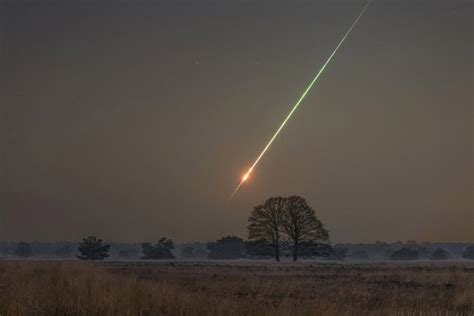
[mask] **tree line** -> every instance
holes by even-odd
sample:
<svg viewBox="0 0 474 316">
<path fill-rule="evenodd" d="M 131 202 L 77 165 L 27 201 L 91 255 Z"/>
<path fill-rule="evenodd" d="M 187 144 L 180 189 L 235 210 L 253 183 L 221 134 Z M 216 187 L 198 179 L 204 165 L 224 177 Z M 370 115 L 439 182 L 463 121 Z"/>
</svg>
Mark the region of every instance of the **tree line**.
<svg viewBox="0 0 474 316">
<path fill-rule="evenodd" d="M 384 258 L 392 260 L 416 260 L 422 258 L 437 260 L 451 259 L 453 255 L 440 246 L 431 250 L 428 244 L 419 245 L 415 241 L 399 242 L 391 244 L 378 242 L 374 244 L 342 245 L 331 246 L 329 232 L 318 218 L 314 209 L 301 196 L 290 196 L 288 197 L 271 197 L 262 204 L 255 206 L 248 219 L 247 234 L 247 240 L 234 236 L 227 236 L 213 242 L 208 242 L 205 249 L 186 246 L 181 248 L 181 258 L 188 258 L 231 259 L 246 258 L 273 257 L 278 262 L 282 256 L 290 256 L 295 262 L 300 257 L 321 257 L 334 260 L 342 260 L 346 258 L 358 260 L 366 260 L 370 258 Z M 95 236 L 88 236 L 79 243 L 77 249 L 79 253 L 76 257 L 81 260 L 102 260 L 110 256 L 110 249 L 112 245 Z M 142 259 L 175 259 L 174 249 L 175 245 L 171 239 L 163 237 L 154 244 L 146 242 L 141 244 Z M 18 242 L 13 252 L 18 257 L 28 257 L 32 255 L 33 251 L 30 244 L 25 242 Z M 118 251 L 118 256 L 122 258 L 135 258 L 140 257 L 136 246 L 131 245 Z M 55 256 L 69 257 L 74 251 L 70 244 L 63 244 L 54 250 Z M 474 246 L 463 247 L 461 244 L 457 246 L 463 248 L 462 257 L 468 259 L 474 259 Z M 348 254 L 348 247 L 353 250 Z M 0 242 L 0 253 L 2 246 Z"/>
<path fill-rule="evenodd" d="M 171 239 L 163 238 L 154 245 L 149 243 L 137 244 L 114 243 L 109 245 L 93 235 L 79 243 L 84 252 L 79 255 L 83 260 L 101 260 L 110 256 L 110 249 L 115 250 L 112 255 L 115 259 L 175 259 L 176 257 L 184 259 L 236 259 L 245 258 L 252 259 L 273 257 L 272 249 L 263 250 L 253 243 L 236 236 L 226 236 L 212 242 L 205 244 L 197 242 L 179 245 L 176 251 Z M 424 245 L 420 244 L 395 242 L 390 244 L 377 242 L 370 244 L 339 244 L 335 246 L 327 245 L 327 252 L 322 254 L 321 258 L 333 260 L 417 260 L 421 259 L 436 260 L 443 260 L 461 258 L 474 260 L 474 246 L 466 243 L 437 243 Z M 80 248 L 72 243 L 64 244 L 60 242 L 50 243 L 39 243 L 47 249 L 55 247 L 54 250 L 44 251 L 38 250 L 38 242 L 29 243 L 25 242 L 11 243 L 0 242 L 0 255 L 12 255 L 23 258 L 41 255 L 50 257 L 71 258 L 73 253 Z M 291 252 L 283 250 L 282 256 L 291 256 Z M 10 245 L 7 250 L 6 244 Z"/>
</svg>

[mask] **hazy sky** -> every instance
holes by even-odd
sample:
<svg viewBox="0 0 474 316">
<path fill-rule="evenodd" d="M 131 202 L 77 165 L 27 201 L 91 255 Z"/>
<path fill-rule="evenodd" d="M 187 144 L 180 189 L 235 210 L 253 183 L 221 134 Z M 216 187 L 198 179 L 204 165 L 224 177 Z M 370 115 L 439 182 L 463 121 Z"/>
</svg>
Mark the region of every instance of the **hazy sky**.
<svg viewBox="0 0 474 316">
<path fill-rule="evenodd" d="M 228 202 L 230 193 L 365 4 L 362 0 L 199 0 L 187 1 L 171 0 L 1 0 L 0 111 L 1 155 L 0 240 L 75 240 L 92 233 L 109 240 L 126 241 L 156 240 L 165 235 L 178 241 L 211 240 L 230 233 L 246 237 L 247 218 L 253 207 L 271 196 L 295 194 L 305 196 L 330 231 L 332 241 L 419 240 L 474 241 L 473 72 L 473 0 L 375 0 L 302 105 L 237 196 Z"/>
</svg>

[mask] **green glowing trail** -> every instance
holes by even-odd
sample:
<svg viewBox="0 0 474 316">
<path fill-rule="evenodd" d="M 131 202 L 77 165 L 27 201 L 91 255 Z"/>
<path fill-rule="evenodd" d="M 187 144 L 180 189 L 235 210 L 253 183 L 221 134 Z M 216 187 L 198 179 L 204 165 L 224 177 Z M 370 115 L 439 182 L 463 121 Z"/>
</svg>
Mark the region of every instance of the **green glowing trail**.
<svg viewBox="0 0 474 316">
<path fill-rule="evenodd" d="M 372 0 L 369 0 L 367 3 L 343 37 L 332 53 L 323 65 L 319 71 L 298 100 L 282 123 L 271 138 L 255 161 L 242 178 L 240 182 L 233 192 L 230 197 L 231 199 L 235 195 L 242 185 L 247 179 L 261 159 L 278 135 L 283 128 L 304 99 L 332 59 L 335 54 L 339 48 L 343 43 L 364 13 L 370 4 Z"/>
</svg>

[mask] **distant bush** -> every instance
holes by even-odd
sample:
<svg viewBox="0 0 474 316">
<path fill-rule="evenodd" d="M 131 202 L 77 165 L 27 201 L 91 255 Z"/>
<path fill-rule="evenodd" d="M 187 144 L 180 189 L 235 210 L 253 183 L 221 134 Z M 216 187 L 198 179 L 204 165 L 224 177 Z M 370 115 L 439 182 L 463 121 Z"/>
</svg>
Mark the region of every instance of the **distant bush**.
<svg viewBox="0 0 474 316">
<path fill-rule="evenodd" d="M 452 257 L 450 253 L 442 248 L 436 248 L 434 252 L 431 254 L 430 258 L 433 260 L 446 260 Z"/>
<path fill-rule="evenodd" d="M 25 242 L 19 242 L 16 246 L 15 251 L 14 249 L 14 254 L 19 257 L 25 258 L 29 257 L 33 255 L 33 252 L 31 247 L 29 243 Z"/>
<path fill-rule="evenodd" d="M 391 260 L 418 260 L 419 256 L 417 251 L 406 247 L 404 247 L 392 253 L 390 257 Z"/>
<path fill-rule="evenodd" d="M 364 250 L 360 250 L 351 253 L 347 256 L 349 259 L 358 260 L 368 260 L 369 258 L 369 257 L 368 253 Z"/>
<path fill-rule="evenodd" d="M 462 257 L 466 259 L 469 259 L 474 260 L 474 244 L 473 246 L 469 246 L 465 248 L 462 254 Z"/>
<path fill-rule="evenodd" d="M 109 256 L 110 244 L 105 244 L 102 239 L 98 239 L 96 236 L 91 236 L 82 239 L 84 240 L 79 243 L 79 247 L 78 249 L 81 255 L 78 255 L 77 258 L 83 260 L 89 260 L 93 261 L 98 260 L 102 260 Z"/>
<path fill-rule="evenodd" d="M 236 259 L 244 257 L 245 251 L 246 246 L 244 240 L 240 238 L 235 236 L 228 236 L 220 239 L 214 242 L 210 242 L 207 244 L 207 248 L 209 251 L 209 259 Z"/>
<path fill-rule="evenodd" d="M 175 257 L 171 251 L 174 247 L 173 240 L 163 237 L 154 245 L 147 243 L 142 244 L 143 259 L 175 259 Z"/>
<path fill-rule="evenodd" d="M 329 252 L 327 259 L 332 260 L 345 260 L 347 255 L 348 250 L 347 248 L 339 247 L 332 247 Z"/>
</svg>

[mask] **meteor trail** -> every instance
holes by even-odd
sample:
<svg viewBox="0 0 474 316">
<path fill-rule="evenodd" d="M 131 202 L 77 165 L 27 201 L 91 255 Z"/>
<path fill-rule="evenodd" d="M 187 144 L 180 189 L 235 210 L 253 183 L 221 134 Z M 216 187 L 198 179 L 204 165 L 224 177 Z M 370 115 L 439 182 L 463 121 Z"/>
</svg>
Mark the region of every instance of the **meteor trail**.
<svg viewBox="0 0 474 316">
<path fill-rule="evenodd" d="M 341 40 L 314 78 L 310 83 L 304 92 L 295 104 L 287 116 L 276 131 L 259 155 L 255 161 L 242 178 L 240 182 L 235 189 L 231 195 L 230 200 L 235 195 L 242 185 L 248 178 L 261 159 L 288 121 L 299 106 L 302 101 L 306 96 L 318 79 L 332 59 L 335 54 L 339 48 L 348 36 L 357 23 L 364 13 L 370 4 L 372 0 L 369 0 L 346 33 Z"/>
</svg>

